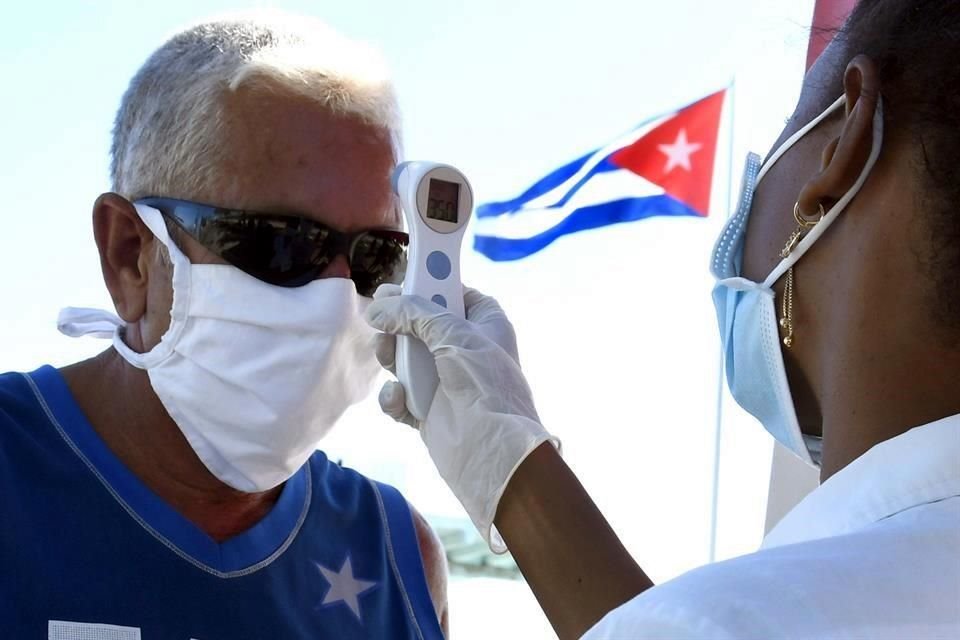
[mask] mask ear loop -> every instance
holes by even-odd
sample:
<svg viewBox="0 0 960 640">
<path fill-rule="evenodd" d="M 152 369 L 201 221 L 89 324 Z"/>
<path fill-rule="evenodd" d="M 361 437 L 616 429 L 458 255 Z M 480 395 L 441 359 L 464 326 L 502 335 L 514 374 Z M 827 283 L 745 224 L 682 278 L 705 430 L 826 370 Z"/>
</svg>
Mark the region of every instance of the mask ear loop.
<svg viewBox="0 0 960 640">
<path fill-rule="evenodd" d="M 763 165 L 757 177 L 757 183 L 759 183 L 770 169 L 785 153 L 810 131 L 817 126 L 845 103 L 846 97 L 842 95 L 823 112 L 806 125 L 796 132 L 783 143 L 767 160 Z"/>
<path fill-rule="evenodd" d="M 844 104 L 846 96 L 841 96 L 822 113 L 783 142 L 763 163 L 757 154 L 748 154 L 744 183 L 741 187 L 741 194 L 745 194 L 745 187 L 749 187 L 749 198 L 741 198 L 741 205 L 752 203 L 753 193 L 765 175 L 780 158 L 805 135 Z M 731 269 L 729 264 L 723 263 L 736 253 L 737 245 L 742 243 L 749 209 L 749 205 L 746 211 L 737 211 L 727 222 L 714 247 L 711 269 L 716 279 L 726 279 L 737 276 L 733 272 L 739 273 L 739 269 Z M 756 163 L 755 173 L 751 176 L 751 166 Z M 754 177 L 750 183 L 745 182 L 750 177 Z"/>
<path fill-rule="evenodd" d="M 170 315 L 170 325 L 158 344 L 146 353 L 135 352 L 123 341 L 121 329 L 113 337 L 114 348 L 133 366 L 147 371 L 172 354 L 186 323 L 191 287 L 190 261 L 171 239 L 162 214 L 155 208 L 141 204 L 134 204 L 137 213 L 147 227 L 168 251 L 173 267 L 172 283 L 173 291 L 173 299 Z"/>
<path fill-rule="evenodd" d="M 884 123 L 882 98 L 879 97 L 873 123 L 873 145 L 865 165 L 858 179 L 850 189 L 797 244 L 788 257 L 783 259 L 766 278 L 763 284 L 764 288 L 771 288 L 809 249 L 843 211 L 864 186 L 879 158 L 883 142 L 883 129 Z M 778 152 L 774 157 L 778 158 L 784 154 Z M 842 98 L 831 109 L 842 103 Z M 821 121 L 826 114 L 819 118 L 813 122 Z M 804 128 L 809 131 L 809 126 Z"/>
</svg>

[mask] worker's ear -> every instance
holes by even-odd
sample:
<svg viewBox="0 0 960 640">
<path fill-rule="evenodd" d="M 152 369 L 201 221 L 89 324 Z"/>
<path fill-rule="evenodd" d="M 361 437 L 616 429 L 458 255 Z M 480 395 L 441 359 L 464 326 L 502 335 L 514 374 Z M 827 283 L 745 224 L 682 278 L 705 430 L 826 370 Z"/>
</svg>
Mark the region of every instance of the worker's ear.
<svg viewBox="0 0 960 640">
<path fill-rule="evenodd" d="M 879 100 L 879 74 L 875 63 L 866 55 L 859 55 L 850 62 L 844 74 L 845 114 L 843 126 L 838 136 L 830 140 L 823 149 L 820 171 L 803 186 L 798 197 L 800 212 L 808 217 L 813 218 L 821 205 L 827 209 L 851 189 L 863 171 L 873 146 L 873 123 Z"/>
</svg>

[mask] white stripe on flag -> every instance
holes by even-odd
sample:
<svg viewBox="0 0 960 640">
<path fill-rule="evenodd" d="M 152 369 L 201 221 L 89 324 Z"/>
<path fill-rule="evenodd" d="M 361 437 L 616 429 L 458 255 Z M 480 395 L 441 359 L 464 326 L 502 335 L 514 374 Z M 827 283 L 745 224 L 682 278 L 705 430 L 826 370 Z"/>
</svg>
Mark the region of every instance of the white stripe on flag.
<svg viewBox="0 0 960 640">
<path fill-rule="evenodd" d="M 576 209 L 631 198 L 639 198 L 664 195 L 663 189 L 627 169 L 595 174 L 565 206 L 556 208 L 535 208 L 526 206 L 517 212 L 490 218 L 475 218 L 473 229 L 476 234 L 511 239 L 524 239 L 533 237 L 552 228 L 561 222 Z"/>
<path fill-rule="evenodd" d="M 675 117 L 676 111 L 667 115 L 655 119 L 623 135 L 606 145 L 591 156 L 575 174 L 553 189 L 542 195 L 523 204 L 523 209 L 543 209 L 553 206 L 559 201 L 578 183 L 592 172 L 594 168 L 611 154 L 620 149 L 631 145 L 668 119 Z"/>
</svg>

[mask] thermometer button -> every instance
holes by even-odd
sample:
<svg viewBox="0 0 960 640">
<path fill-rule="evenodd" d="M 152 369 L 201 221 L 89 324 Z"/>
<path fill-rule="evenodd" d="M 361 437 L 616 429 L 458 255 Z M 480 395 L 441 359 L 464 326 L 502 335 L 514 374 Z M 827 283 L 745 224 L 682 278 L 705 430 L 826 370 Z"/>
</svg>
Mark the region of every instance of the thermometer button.
<svg viewBox="0 0 960 640">
<path fill-rule="evenodd" d="M 434 303 L 445 308 L 447 307 L 447 302 L 444 296 L 437 294 L 432 297 L 431 300 Z"/>
<path fill-rule="evenodd" d="M 431 276 L 438 280 L 444 280 L 450 276 L 452 269 L 451 262 L 448 256 L 444 253 L 440 251 L 434 251 L 427 256 L 426 264 L 427 270 Z"/>
</svg>

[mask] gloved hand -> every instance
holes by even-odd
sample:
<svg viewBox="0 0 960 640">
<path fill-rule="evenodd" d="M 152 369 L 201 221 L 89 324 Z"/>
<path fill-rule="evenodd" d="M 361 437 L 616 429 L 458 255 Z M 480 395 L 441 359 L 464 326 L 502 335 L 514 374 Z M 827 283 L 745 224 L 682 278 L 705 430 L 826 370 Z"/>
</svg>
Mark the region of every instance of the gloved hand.
<svg viewBox="0 0 960 640">
<path fill-rule="evenodd" d="M 440 384 L 425 421 L 419 423 L 407 410 L 403 387 L 397 382 L 386 382 L 378 399 L 385 414 L 418 429 L 437 468 L 494 552 L 503 553 L 506 547 L 493 525 L 498 503 L 510 479 L 522 461 L 543 442 L 550 441 L 559 448 L 560 442 L 548 433 L 540 423 L 529 387 L 519 365 L 515 335 L 511 324 L 496 301 L 471 289 L 465 289 L 466 320 L 457 317 L 443 308 L 420 297 L 402 295 L 400 286 L 385 284 L 378 289 L 366 312 L 366 318 L 370 325 L 384 333 L 378 336 L 376 348 L 377 358 L 384 367 L 395 374 L 396 335 L 409 335 L 423 341 L 435 358 Z"/>
</svg>

